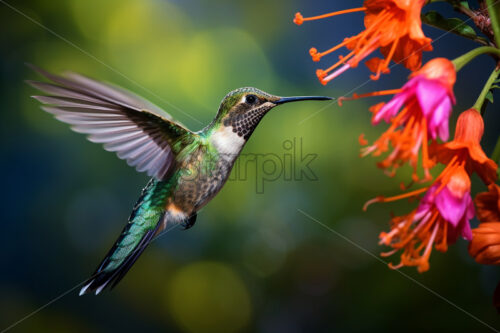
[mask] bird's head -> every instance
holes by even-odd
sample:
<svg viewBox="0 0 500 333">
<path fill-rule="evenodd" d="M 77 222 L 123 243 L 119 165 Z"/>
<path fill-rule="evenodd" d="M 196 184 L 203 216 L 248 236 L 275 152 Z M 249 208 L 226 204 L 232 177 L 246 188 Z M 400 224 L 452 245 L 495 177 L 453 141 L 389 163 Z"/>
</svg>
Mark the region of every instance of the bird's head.
<svg viewBox="0 0 500 333">
<path fill-rule="evenodd" d="M 231 127 L 233 132 L 247 140 L 260 121 L 267 112 L 278 105 L 291 102 L 306 100 L 330 100 L 333 98 L 321 96 L 311 96 L 283 97 L 272 95 L 252 87 L 247 87 L 234 90 L 227 94 L 222 101 L 215 120 L 222 126 Z"/>
</svg>

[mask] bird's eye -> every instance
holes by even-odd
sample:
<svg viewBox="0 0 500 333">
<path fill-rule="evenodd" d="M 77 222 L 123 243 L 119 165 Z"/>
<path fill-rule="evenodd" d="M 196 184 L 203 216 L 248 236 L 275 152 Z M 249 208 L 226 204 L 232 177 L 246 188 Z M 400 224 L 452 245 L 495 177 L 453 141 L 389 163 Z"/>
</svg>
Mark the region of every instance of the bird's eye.
<svg viewBox="0 0 500 333">
<path fill-rule="evenodd" d="M 254 95 L 247 95 L 245 99 L 246 103 L 250 104 L 254 104 L 257 100 L 257 97 Z"/>
</svg>

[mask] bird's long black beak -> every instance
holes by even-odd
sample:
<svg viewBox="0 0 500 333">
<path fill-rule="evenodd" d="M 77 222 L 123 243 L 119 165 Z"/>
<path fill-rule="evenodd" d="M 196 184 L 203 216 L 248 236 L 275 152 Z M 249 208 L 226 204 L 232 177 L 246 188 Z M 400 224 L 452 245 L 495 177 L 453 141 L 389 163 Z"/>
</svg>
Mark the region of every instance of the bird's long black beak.
<svg viewBox="0 0 500 333">
<path fill-rule="evenodd" d="M 273 102 L 275 104 L 281 104 L 291 102 L 307 100 L 331 100 L 334 98 L 323 96 L 296 96 L 294 97 L 283 97 L 278 100 Z"/>
</svg>

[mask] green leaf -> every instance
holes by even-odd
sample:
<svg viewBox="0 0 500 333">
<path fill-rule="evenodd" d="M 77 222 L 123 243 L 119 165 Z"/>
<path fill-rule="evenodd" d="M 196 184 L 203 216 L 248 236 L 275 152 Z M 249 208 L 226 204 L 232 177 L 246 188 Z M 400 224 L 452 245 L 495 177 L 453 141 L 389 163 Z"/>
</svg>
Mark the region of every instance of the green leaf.
<svg viewBox="0 0 500 333">
<path fill-rule="evenodd" d="M 485 98 L 491 103 L 493 103 L 493 95 L 491 91 L 491 90 L 487 92 L 489 93 L 487 93 Z"/>
<path fill-rule="evenodd" d="M 470 9 L 468 1 L 461 1 L 459 2 L 462 7 L 464 7 L 468 9 Z"/>
<path fill-rule="evenodd" d="M 476 39 L 477 35 L 474 29 L 463 21 L 458 18 L 445 18 L 439 13 L 435 11 L 430 11 L 422 14 L 422 21 L 427 24 L 444 30 L 452 32 L 470 39 Z"/>
</svg>

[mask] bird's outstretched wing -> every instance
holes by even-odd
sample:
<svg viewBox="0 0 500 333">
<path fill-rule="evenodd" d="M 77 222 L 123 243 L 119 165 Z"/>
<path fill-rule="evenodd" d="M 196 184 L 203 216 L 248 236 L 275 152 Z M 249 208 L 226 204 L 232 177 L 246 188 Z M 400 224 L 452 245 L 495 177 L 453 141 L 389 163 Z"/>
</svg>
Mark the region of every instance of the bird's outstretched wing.
<svg viewBox="0 0 500 333">
<path fill-rule="evenodd" d="M 63 76 L 51 74 L 32 65 L 28 65 L 54 83 L 50 83 L 27 80 L 29 84 L 50 96 L 32 96 L 44 104 L 42 109 L 54 115 L 58 120 L 70 124 L 72 129 L 77 132 L 86 134 L 90 142 L 103 143 L 106 150 L 116 152 L 119 158 L 126 160 L 129 165 L 134 167 L 139 171 L 161 180 L 165 178 L 174 160 L 177 153 L 197 135 L 179 124 L 172 121 L 171 116 L 155 105 L 126 90 L 73 73 L 68 73 Z"/>
</svg>

